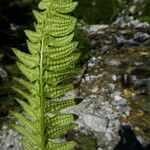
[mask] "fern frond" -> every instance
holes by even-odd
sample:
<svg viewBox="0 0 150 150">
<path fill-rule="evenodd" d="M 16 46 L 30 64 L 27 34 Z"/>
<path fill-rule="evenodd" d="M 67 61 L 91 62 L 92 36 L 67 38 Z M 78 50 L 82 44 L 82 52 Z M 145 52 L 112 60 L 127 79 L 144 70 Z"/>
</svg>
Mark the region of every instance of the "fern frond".
<svg viewBox="0 0 150 150">
<path fill-rule="evenodd" d="M 38 68 L 30 69 L 30 68 L 26 66 L 21 63 L 17 63 L 17 65 L 22 72 L 27 78 L 28 79 L 32 82 L 38 80 L 39 78 L 39 69 Z"/>
<path fill-rule="evenodd" d="M 56 141 L 55 138 L 58 138 L 64 134 L 68 131 L 75 128 L 78 125 L 73 122 L 77 119 L 77 116 L 72 114 L 61 114 L 61 111 L 66 108 L 73 106 L 81 102 L 81 99 L 74 99 L 58 101 L 54 101 L 53 98 L 57 98 L 63 95 L 76 87 L 71 83 L 68 82 L 71 81 L 71 76 L 78 71 L 76 64 L 80 56 L 80 55 L 76 50 L 78 43 L 72 41 L 74 36 L 73 32 L 76 24 L 77 19 L 75 17 L 69 16 L 65 13 L 69 13 L 76 8 L 77 2 L 73 2 L 72 0 L 41 0 L 38 6 L 40 10 L 33 10 L 33 14 L 37 22 L 34 25 L 34 31 L 30 30 L 24 30 L 27 37 L 27 44 L 29 53 L 22 52 L 17 49 L 12 49 L 13 51 L 20 61 L 21 62 L 17 62 L 18 67 L 27 79 L 15 78 L 16 81 L 20 84 L 24 86 L 27 91 L 28 92 L 24 92 L 22 88 L 16 86 L 11 87 L 26 100 L 25 101 L 18 98 L 16 98 L 17 102 L 21 105 L 24 111 L 23 115 L 18 113 L 14 113 L 14 115 L 19 121 L 18 125 L 14 125 L 14 128 L 20 132 L 24 137 L 22 144 L 26 150 L 70 150 L 77 144 L 73 141 L 61 143 L 57 143 L 50 141 L 52 140 Z M 52 117 L 48 117 L 47 113 L 51 113 Z"/>
<path fill-rule="evenodd" d="M 26 113 L 26 115 L 27 115 L 29 119 L 35 123 L 35 122 L 39 122 L 37 121 L 41 118 L 39 118 L 39 114 L 33 109 L 32 109 L 30 105 L 23 101 L 18 98 L 16 98 L 17 101 L 22 107 Z"/>
<path fill-rule="evenodd" d="M 29 50 L 31 54 L 38 54 L 39 52 L 40 43 L 39 42 L 35 43 L 33 43 L 28 40 L 27 41 L 27 45 Z"/>
<path fill-rule="evenodd" d="M 73 64 L 75 64 L 78 60 L 80 56 L 80 54 L 78 53 L 74 54 L 73 54 L 69 56 L 66 58 L 60 59 L 60 60 L 58 59 L 54 60 L 56 59 L 51 59 L 49 58 L 44 61 L 45 66 L 47 66 L 47 70 L 49 70 L 54 71 L 52 70 L 59 71 L 63 71 L 67 69 L 67 68 L 71 68 Z"/>
<path fill-rule="evenodd" d="M 31 142 L 29 143 L 34 143 L 32 144 L 37 145 L 39 142 L 40 144 L 40 136 L 38 135 L 35 136 L 33 135 L 23 127 L 21 126 L 16 125 L 12 125 L 12 127 L 20 133 L 29 141 Z"/>
<path fill-rule="evenodd" d="M 71 43 L 65 46 L 57 48 L 53 47 L 55 48 L 49 48 L 48 50 L 45 54 L 46 57 L 50 56 L 48 57 L 54 59 L 59 59 L 63 57 L 67 57 L 69 55 L 74 51 L 78 44 L 78 42 L 74 42 L 72 43 Z"/>
<path fill-rule="evenodd" d="M 60 143 L 55 143 L 51 141 L 49 141 L 47 145 L 48 150 L 71 150 L 76 144 L 76 142 L 72 141 Z"/>
<path fill-rule="evenodd" d="M 33 133 L 34 134 L 38 133 L 36 132 L 39 131 L 39 127 L 37 125 L 39 124 L 36 124 L 27 119 L 22 115 L 18 113 L 13 113 L 14 116 L 20 121 L 21 121 L 23 127 L 27 129 L 28 131 Z"/>
<path fill-rule="evenodd" d="M 46 85 L 45 88 L 46 96 L 49 98 L 56 98 L 61 96 L 73 89 L 74 89 L 74 88 L 73 84 L 68 84 L 61 86 L 57 86 L 55 87 Z"/>
<path fill-rule="evenodd" d="M 54 139 L 59 137 L 66 133 L 66 132 L 75 128 L 76 126 L 77 128 L 77 124 L 73 123 L 68 125 L 62 126 L 58 127 L 60 126 L 54 126 L 48 129 L 47 132 L 49 138 Z"/>
<path fill-rule="evenodd" d="M 51 37 L 49 37 L 47 44 L 50 46 L 60 47 L 68 45 L 72 40 L 74 36 L 74 33 L 71 34 L 64 37 L 57 38 Z"/>
<path fill-rule="evenodd" d="M 33 68 L 39 65 L 39 56 L 37 55 L 33 55 L 27 54 L 18 50 L 19 49 L 12 48 L 14 49 L 12 49 L 15 54 L 24 64 L 30 68 Z"/>
<path fill-rule="evenodd" d="M 45 104 L 46 108 L 45 106 L 45 112 L 50 112 L 48 113 L 56 114 L 62 110 L 69 107 L 74 106 L 78 104 L 83 100 L 81 99 L 69 99 L 71 100 L 56 101 L 48 101 L 44 102 L 47 104 Z"/>
<path fill-rule="evenodd" d="M 36 148 L 28 142 L 25 141 L 21 141 L 21 143 L 25 149 L 26 150 L 35 150 Z"/>
<path fill-rule="evenodd" d="M 72 122 L 74 122 L 74 119 L 75 121 L 78 117 L 76 115 L 70 114 L 59 114 L 51 118 L 48 118 L 46 121 L 46 123 L 48 127 L 51 126 L 63 126 Z"/>
<path fill-rule="evenodd" d="M 15 77 L 14 79 L 26 87 L 32 94 L 33 95 L 38 95 L 39 93 L 39 86 L 38 82 L 32 83 L 29 82 L 23 79 Z M 25 98 L 27 97 L 25 96 L 24 96 Z M 22 94 L 21 93 L 21 95 L 22 95 Z"/>
</svg>

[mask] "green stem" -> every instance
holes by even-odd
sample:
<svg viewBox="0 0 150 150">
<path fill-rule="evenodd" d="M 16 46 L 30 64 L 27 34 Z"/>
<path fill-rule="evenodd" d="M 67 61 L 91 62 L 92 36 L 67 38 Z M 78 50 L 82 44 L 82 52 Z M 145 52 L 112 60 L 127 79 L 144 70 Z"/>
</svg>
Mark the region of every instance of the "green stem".
<svg viewBox="0 0 150 150">
<path fill-rule="evenodd" d="M 42 89 L 44 89 L 43 74 L 43 55 L 44 39 L 44 32 L 43 30 L 41 45 L 40 52 L 40 99 L 41 115 L 41 150 L 45 150 L 45 144 L 46 146 L 45 142 L 46 144 L 45 135 L 45 117 L 44 108 L 45 106 L 44 107 L 45 102 L 44 97 L 43 93 L 44 95 L 44 90 Z M 43 25 L 43 29 L 44 31 L 44 23 Z"/>
</svg>

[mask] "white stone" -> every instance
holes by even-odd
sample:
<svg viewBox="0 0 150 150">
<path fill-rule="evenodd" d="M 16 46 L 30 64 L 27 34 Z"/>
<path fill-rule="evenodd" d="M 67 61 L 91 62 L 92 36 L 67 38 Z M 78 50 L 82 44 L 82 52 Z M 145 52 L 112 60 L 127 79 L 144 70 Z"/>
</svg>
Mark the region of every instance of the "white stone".
<svg viewBox="0 0 150 150">
<path fill-rule="evenodd" d="M 97 92 L 99 88 L 98 87 L 94 87 L 91 91 L 92 93 L 96 93 Z"/>
<path fill-rule="evenodd" d="M 88 67 L 93 67 L 95 65 L 92 63 L 88 63 Z"/>
<path fill-rule="evenodd" d="M 90 81 L 90 76 L 86 76 L 85 79 L 86 81 Z"/>
<path fill-rule="evenodd" d="M 108 25 L 91 25 L 89 30 L 91 31 L 89 32 L 97 32 L 102 29 L 108 28 Z"/>
<path fill-rule="evenodd" d="M 118 95 L 116 95 L 115 94 L 114 99 L 115 100 L 111 101 L 111 104 L 115 106 L 120 105 L 125 105 L 127 101 L 125 101 L 127 100 L 123 98 Z"/>
<path fill-rule="evenodd" d="M 131 6 L 129 10 L 130 12 L 130 13 L 134 14 L 136 9 L 136 6 Z"/>
<path fill-rule="evenodd" d="M 107 62 L 108 65 L 117 66 L 121 65 L 121 62 L 117 60 L 111 60 Z"/>
<path fill-rule="evenodd" d="M 117 81 L 117 76 L 116 75 L 112 75 L 112 79 L 113 81 Z"/>
</svg>

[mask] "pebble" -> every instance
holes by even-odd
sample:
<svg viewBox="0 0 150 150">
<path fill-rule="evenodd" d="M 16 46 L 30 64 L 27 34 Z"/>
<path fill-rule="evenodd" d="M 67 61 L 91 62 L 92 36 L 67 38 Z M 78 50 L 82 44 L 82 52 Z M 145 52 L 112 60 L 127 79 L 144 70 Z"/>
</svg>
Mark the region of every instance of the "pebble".
<svg viewBox="0 0 150 150">
<path fill-rule="evenodd" d="M 98 91 L 98 87 L 94 87 L 91 91 L 92 93 L 96 93 Z"/>
<path fill-rule="evenodd" d="M 3 78 L 7 77 L 7 72 L 2 68 L 0 68 L 0 76 Z"/>
<path fill-rule="evenodd" d="M 117 66 L 121 65 L 121 62 L 117 60 L 111 60 L 107 62 L 108 65 Z"/>
<path fill-rule="evenodd" d="M 136 6 L 131 6 L 129 9 L 130 13 L 133 14 L 134 14 L 136 10 Z"/>
<path fill-rule="evenodd" d="M 99 31 L 100 30 L 108 28 L 108 25 L 91 25 L 89 31 L 90 32 L 94 32 L 94 33 Z"/>
<path fill-rule="evenodd" d="M 124 29 L 125 28 L 127 27 L 127 23 L 125 23 L 123 22 L 120 26 L 120 28 Z"/>
<path fill-rule="evenodd" d="M 85 79 L 86 81 L 90 81 L 90 76 L 89 75 L 85 75 Z"/>
<path fill-rule="evenodd" d="M 112 79 L 113 81 L 117 81 L 117 76 L 116 75 L 112 75 Z"/>
<path fill-rule="evenodd" d="M 102 53 L 109 53 L 109 47 L 107 45 L 101 48 Z"/>
<path fill-rule="evenodd" d="M 92 67 L 96 64 L 91 63 L 88 63 L 88 67 Z"/>
</svg>

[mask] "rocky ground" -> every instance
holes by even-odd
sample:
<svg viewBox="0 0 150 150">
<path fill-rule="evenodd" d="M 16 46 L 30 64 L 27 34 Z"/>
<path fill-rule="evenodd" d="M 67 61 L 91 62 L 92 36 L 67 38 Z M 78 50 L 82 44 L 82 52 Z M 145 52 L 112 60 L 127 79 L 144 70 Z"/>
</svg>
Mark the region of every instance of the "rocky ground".
<svg viewBox="0 0 150 150">
<path fill-rule="evenodd" d="M 118 132 L 119 126 L 122 124 L 130 124 L 136 133 L 139 140 L 145 146 L 150 140 L 149 126 L 150 122 L 149 117 L 150 103 L 148 99 L 150 92 L 150 72 L 149 68 L 150 62 L 150 25 L 146 22 L 142 23 L 132 17 L 124 18 L 120 16 L 111 26 L 105 25 L 97 25 L 85 26 L 79 25 L 82 30 L 87 33 L 87 36 L 91 39 L 92 49 L 92 57 L 85 66 L 81 76 L 79 76 L 81 80 L 79 89 L 68 94 L 61 98 L 62 99 L 77 97 L 83 98 L 83 102 L 76 106 L 63 111 L 64 112 L 71 112 L 80 116 L 78 121 L 79 126 L 76 130 L 76 134 L 83 133 L 94 138 L 97 143 L 96 144 L 95 148 L 89 148 L 89 146 L 81 148 L 87 150 L 113 150 L 119 139 Z M 5 124 L 0 132 L 0 146 L 1 150 L 20 150 L 22 149 L 18 143 L 18 139 L 20 138 L 16 132 L 10 129 Z"/>
</svg>

